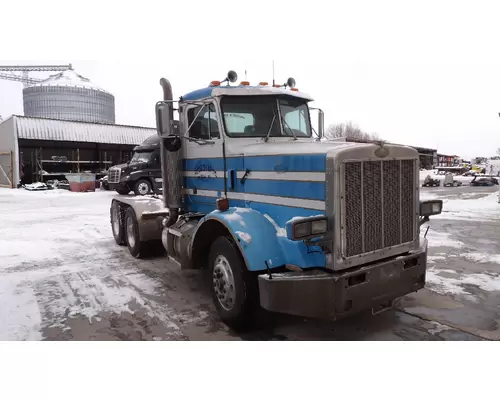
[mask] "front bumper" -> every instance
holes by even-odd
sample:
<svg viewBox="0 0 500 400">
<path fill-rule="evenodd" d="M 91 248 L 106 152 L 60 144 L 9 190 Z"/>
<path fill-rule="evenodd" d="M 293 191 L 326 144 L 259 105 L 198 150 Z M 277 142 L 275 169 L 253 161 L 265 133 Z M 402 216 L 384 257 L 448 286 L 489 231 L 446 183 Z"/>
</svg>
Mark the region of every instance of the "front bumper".
<svg viewBox="0 0 500 400">
<path fill-rule="evenodd" d="M 427 253 L 427 242 L 424 238 L 424 243 L 418 250 L 403 256 L 394 257 L 380 262 L 339 272 L 324 272 L 318 270 L 272 274 L 271 278 L 267 274 L 259 276 L 260 303 L 263 308 L 269 311 L 312 318 L 337 320 L 367 310 L 378 311 L 391 307 L 394 300 L 405 295 L 422 289 L 425 285 Z"/>
</svg>

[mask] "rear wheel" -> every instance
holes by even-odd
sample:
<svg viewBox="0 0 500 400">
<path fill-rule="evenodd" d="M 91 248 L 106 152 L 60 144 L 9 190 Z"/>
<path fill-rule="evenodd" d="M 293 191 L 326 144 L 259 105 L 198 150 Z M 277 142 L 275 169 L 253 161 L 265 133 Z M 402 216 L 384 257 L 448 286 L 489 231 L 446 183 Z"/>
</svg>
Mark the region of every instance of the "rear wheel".
<svg viewBox="0 0 500 400">
<path fill-rule="evenodd" d="M 123 211 L 117 201 L 113 201 L 110 211 L 110 216 L 113 235 L 115 242 L 119 245 L 125 245 L 125 230 L 123 224 L 123 217 L 122 219 Z"/>
<path fill-rule="evenodd" d="M 152 191 L 152 187 L 150 182 L 148 180 L 144 179 L 139 179 L 136 183 L 134 187 L 134 194 L 143 196 L 148 194 Z"/>
<path fill-rule="evenodd" d="M 223 322 L 235 330 L 242 330 L 249 327 L 257 304 L 258 294 L 256 277 L 251 274 L 247 269 L 238 248 L 230 238 L 226 237 L 218 237 L 211 246 L 209 257 L 209 262 L 212 294 L 215 306 Z"/>
<path fill-rule="evenodd" d="M 125 231 L 126 243 L 130 253 L 133 257 L 137 258 L 141 258 L 145 257 L 147 252 L 146 248 L 148 243 L 142 242 L 140 239 L 138 223 L 136 218 L 134 210 L 132 208 L 128 208 L 125 214 Z"/>
</svg>

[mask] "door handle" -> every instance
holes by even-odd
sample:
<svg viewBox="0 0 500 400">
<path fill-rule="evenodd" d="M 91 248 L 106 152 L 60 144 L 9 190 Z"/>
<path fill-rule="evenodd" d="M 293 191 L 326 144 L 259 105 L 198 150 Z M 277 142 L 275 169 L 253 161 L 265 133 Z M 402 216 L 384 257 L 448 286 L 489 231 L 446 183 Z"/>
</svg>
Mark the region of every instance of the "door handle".
<svg viewBox="0 0 500 400">
<path fill-rule="evenodd" d="M 235 187 L 236 176 L 236 172 L 234 169 L 230 169 L 229 172 L 229 189 L 234 189 Z"/>
</svg>

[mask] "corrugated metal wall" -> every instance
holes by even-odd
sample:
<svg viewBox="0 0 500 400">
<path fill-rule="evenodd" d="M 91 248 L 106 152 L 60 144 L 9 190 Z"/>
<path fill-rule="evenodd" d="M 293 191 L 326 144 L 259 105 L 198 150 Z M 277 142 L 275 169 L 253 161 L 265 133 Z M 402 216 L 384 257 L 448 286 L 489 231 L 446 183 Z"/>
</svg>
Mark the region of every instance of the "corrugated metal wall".
<svg viewBox="0 0 500 400">
<path fill-rule="evenodd" d="M 14 186 L 18 185 L 19 179 L 18 151 L 15 127 L 15 117 L 11 117 L 0 124 L 0 153 L 5 153 L 12 154 L 12 159 L 3 154 L 1 162 L 4 169 L 9 168 L 11 164 L 14 168 L 11 172 L 12 178 Z M 0 185 L 5 186 L 10 186 L 9 181 L 5 176 L 3 172 L 0 171 Z"/>
<path fill-rule="evenodd" d="M 152 135 L 156 135 L 156 129 L 140 127 L 115 125 L 96 124 L 80 122 L 64 121 L 49 119 L 15 116 L 18 138 L 23 139 L 64 141 L 115 144 L 138 145 Z"/>
</svg>

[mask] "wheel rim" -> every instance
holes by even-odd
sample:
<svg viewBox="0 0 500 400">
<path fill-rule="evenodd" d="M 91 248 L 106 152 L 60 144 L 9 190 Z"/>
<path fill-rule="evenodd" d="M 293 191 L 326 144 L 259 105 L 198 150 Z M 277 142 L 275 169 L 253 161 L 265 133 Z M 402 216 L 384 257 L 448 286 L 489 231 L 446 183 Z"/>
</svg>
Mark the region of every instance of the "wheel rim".
<svg viewBox="0 0 500 400">
<path fill-rule="evenodd" d="M 120 229 L 119 212 L 118 207 L 113 207 L 112 216 L 113 222 L 112 220 L 113 233 L 117 236 L 119 235 Z"/>
<path fill-rule="evenodd" d="M 130 247 L 134 247 L 136 242 L 135 237 L 135 231 L 133 222 L 131 217 L 128 217 L 127 220 L 127 239 L 130 246 Z"/>
<path fill-rule="evenodd" d="M 149 186 L 148 184 L 143 182 L 138 185 L 138 190 L 141 195 L 147 195 L 145 194 L 149 193 Z"/>
<path fill-rule="evenodd" d="M 221 306 L 228 311 L 234 308 L 236 291 L 235 286 L 233 273 L 230 265 L 227 259 L 223 255 L 218 255 L 214 263 L 213 276 L 213 287 L 217 298 Z"/>
</svg>

